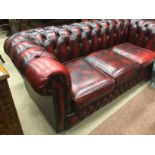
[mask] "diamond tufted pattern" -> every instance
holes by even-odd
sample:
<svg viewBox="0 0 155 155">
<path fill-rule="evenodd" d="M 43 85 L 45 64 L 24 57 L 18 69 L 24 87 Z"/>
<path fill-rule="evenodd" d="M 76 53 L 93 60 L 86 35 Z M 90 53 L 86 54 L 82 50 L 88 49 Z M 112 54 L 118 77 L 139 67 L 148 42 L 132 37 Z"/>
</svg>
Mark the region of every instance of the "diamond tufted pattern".
<svg viewBox="0 0 155 155">
<path fill-rule="evenodd" d="M 114 78 L 116 80 L 117 84 L 120 83 L 118 84 L 125 82 L 126 80 L 131 78 L 136 75 L 139 65 L 133 61 L 116 53 L 111 51 L 107 49 L 103 50 L 102 50 L 95 52 L 92 53 L 87 56 L 86 56 L 85 60 L 87 61 L 93 66 L 101 71 L 102 71 L 108 74 Z"/>
<path fill-rule="evenodd" d="M 137 20 L 131 20 L 130 23 L 130 29 L 129 38 L 129 42 L 133 43 L 139 46 L 147 48 L 153 51 L 155 51 L 155 22 L 151 21 L 140 20 L 136 19 Z"/>
<path fill-rule="evenodd" d="M 70 25 L 65 25 L 61 27 L 49 26 L 49 27 L 34 29 L 26 31 L 21 32 L 13 35 L 12 37 L 7 40 L 7 44 L 5 44 L 5 48 L 8 55 L 11 51 L 10 50 L 14 46 L 19 43 L 20 45 L 21 52 L 26 48 L 30 46 L 34 46 L 34 44 L 36 44 L 43 47 L 50 53 L 54 55 L 59 61 L 64 62 L 78 57 L 83 56 L 89 53 L 102 48 L 106 48 L 118 43 L 127 41 L 126 40 L 129 32 L 128 28 L 130 23 L 129 20 L 98 20 L 100 21 L 75 23 Z"/>
<path fill-rule="evenodd" d="M 109 76 L 103 72 L 102 73 L 98 71 L 86 62 L 85 61 L 84 59 L 78 59 L 76 60 L 75 60 L 65 63 L 65 65 L 69 71 L 69 72 L 71 76 L 72 88 L 72 92 L 73 106 L 77 109 L 78 107 L 78 109 L 87 105 L 95 101 L 101 97 L 101 96 L 105 95 L 111 91 L 113 91 L 112 90 L 114 86 L 114 79 L 113 79 Z"/>
</svg>

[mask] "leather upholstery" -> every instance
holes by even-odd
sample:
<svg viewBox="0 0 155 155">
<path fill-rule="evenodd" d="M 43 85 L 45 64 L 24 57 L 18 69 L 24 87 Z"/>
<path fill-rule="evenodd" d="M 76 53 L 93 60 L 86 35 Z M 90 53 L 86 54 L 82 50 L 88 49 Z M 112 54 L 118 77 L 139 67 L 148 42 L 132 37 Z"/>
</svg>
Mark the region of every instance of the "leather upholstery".
<svg viewBox="0 0 155 155">
<path fill-rule="evenodd" d="M 139 46 L 147 48 L 153 51 L 155 51 L 155 23 L 154 21 L 138 20 L 131 20 L 130 23 L 130 29 L 129 42 L 133 43 Z"/>
<path fill-rule="evenodd" d="M 87 114 L 91 113 L 91 105 L 98 100 L 108 94 L 112 100 L 111 89 L 115 97 L 118 92 L 130 87 L 130 82 L 134 77 L 139 75 L 141 80 L 145 80 L 146 73 L 150 75 L 153 59 L 154 61 L 153 50 L 155 53 L 155 25 L 152 21 L 120 19 L 121 20 L 96 20 L 88 22 L 75 23 L 70 25 L 66 25 L 58 27 L 52 26 L 24 31 L 14 34 L 5 41 L 4 48 L 5 52 L 10 58 L 30 87 L 42 98 L 43 96 L 49 97 L 53 96 L 54 100 L 54 105 L 53 103 L 55 119 L 54 123 L 57 131 L 61 131 L 70 126 L 69 119 L 70 118 L 83 107 L 86 107 Z M 90 57 L 98 63 L 106 65 L 102 67 L 96 65 L 88 59 Z M 137 68 L 140 64 L 140 70 L 136 75 Z M 50 113 L 50 109 L 48 109 L 48 116 Z M 104 49 L 107 49 L 103 52 L 100 52 Z M 116 54 L 119 51 L 120 56 Z M 82 90 L 85 93 L 81 93 Z M 74 117 L 74 122 L 76 122 Z"/>
<path fill-rule="evenodd" d="M 148 49 L 139 47 L 140 46 L 137 46 L 127 42 L 127 43 L 120 44 L 115 46 L 111 48 L 112 51 L 117 53 L 134 61 L 140 64 L 141 68 L 144 68 L 153 63 L 155 55 L 155 53 L 152 51 Z"/>
<path fill-rule="evenodd" d="M 108 74 L 114 78 L 116 80 L 117 84 L 120 83 L 118 84 L 125 82 L 127 79 L 131 78 L 136 75 L 139 65 L 133 61 L 116 53 L 109 50 L 110 49 L 104 49 L 106 50 L 102 50 L 95 52 L 92 53 L 87 56 L 86 57 L 85 59 L 92 65 L 96 68 Z"/>
<path fill-rule="evenodd" d="M 127 41 L 126 40 L 129 32 L 129 24 L 130 24 L 129 20 L 98 20 L 100 21 L 75 23 L 70 25 L 65 25 L 61 27 L 49 26 L 50 27 L 40 28 L 34 29 L 14 34 L 7 42 L 5 45 L 6 52 L 9 52 L 9 49 L 6 47 L 8 46 L 23 42 L 24 41 L 31 41 L 30 45 L 28 43 L 28 46 L 30 46 L 35 43 L 40 46 L 44 47 L 48 52 L 53 54 L 59 61 L 63 62 L 82 56 L 99 49 L 106 48 L 118 43 Z M 21 44 L 20 48 L 24 48 L 26 46 Z"/>
<path fill-rule="evenodd" d="M 128 90 L 140 82 L 144 81 L 145 80 L 150 80 L 151 78 L 152 66 L 150 66 L 143 71 L 145 72 L 138 73 L 138 75 L 125 83 L 116 88 L 111 92 L 105 96 L 96 101 L 81 109 L 76 111 L 68 116 L 67 123 L 68 124 L 67 129 L 72 127 L 74 125 L 81 121 L 99 109 L 103 106 L 110 102 L 122 94 L 126 91 Z"/>
<path fill-rule="evenodd" d="M 103 72 L 101 73 L 94 68 L 88 63 L 83 59 L 76 59 L 78 60 L 74 60 L 67 63 L 65 63 L 65 65 L 69 71 L 70 75 L 71 75 L 72 89 L 72 95 L 73 105 L 75 109 L 78 109 L 87 105 L 95 101 L 101 97 L 101 96 L 105 95 L 111 91 L 113 91 L 112 90 L 114 86 L 114 79 L 109 76 Z"/>
</svg>

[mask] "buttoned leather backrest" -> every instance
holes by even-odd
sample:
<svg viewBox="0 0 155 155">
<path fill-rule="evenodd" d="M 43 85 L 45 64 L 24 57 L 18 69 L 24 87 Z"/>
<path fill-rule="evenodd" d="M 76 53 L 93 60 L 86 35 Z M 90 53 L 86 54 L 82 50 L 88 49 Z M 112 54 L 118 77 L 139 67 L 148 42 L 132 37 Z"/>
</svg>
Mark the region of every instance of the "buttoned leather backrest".
<svg viewBox="0 0 155 155">
<path fill-rule="evenodd" d="M 75 23 L 70 25 L 66 25 L 59 27 L 49 26 L 49 27 L 33 29 L 31 30 L 21 32 L 17 34 L 19 39 L 18 41 L 19 43 L 21 40 L 21 44 L 24 40 L 29 40 L 32 42 L 36 43 L 44 48 L 50 53 L 51 53 L 56 56 L 57 59 L 61 62 L 65 62 L 73 59 L 79 57 L 87 55 L 87 54 L 95 51 L 100 49 L 107 48 L 113 45 L 124 42 L 128 39 L 127 38 L 129 31 L 129 27 L 130 21 L 128 20 L 98 20 L 91 22 L 87 22 Z"/>
<path fill-rule="evenodd" d="M 155 51 L 155 21 L 147 20 L 139 20 L 141 19 L 137 20 L 135 19 L 130 21 L 130 31 L 129 40 L 130 42 L 140 46 L 143 47 L 150 49 L 154 51 Z"/>
</svg>

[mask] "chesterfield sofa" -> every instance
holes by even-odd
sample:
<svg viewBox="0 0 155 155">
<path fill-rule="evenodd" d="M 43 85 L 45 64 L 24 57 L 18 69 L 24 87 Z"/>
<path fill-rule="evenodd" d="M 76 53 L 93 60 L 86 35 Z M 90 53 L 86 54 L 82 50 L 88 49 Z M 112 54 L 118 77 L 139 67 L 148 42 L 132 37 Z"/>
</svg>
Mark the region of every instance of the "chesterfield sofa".
<svg viewBox="0 0 155 155">
<path fill-rule="evenodd" d="M 21 74 L 24 80 L 27 89 L 31 97 L 37 104 L 49 122 L 50 122 L 57 132 L 62 131 L 71 127 L 77 123 L 117 97 L 138 83 L 144 81 L 151 79 L 152 68 L 155 55 L 155 24 L 153 21 L 139 20 L 126 20 L 95 20 L 78 23 L 74 23 L 70 25 L 64 25 L 60 27 L 51 26 L 23 31 L 15 34 L 10 37 L 5 41 L 4 48 L 5 51 Z"/>
</svg>

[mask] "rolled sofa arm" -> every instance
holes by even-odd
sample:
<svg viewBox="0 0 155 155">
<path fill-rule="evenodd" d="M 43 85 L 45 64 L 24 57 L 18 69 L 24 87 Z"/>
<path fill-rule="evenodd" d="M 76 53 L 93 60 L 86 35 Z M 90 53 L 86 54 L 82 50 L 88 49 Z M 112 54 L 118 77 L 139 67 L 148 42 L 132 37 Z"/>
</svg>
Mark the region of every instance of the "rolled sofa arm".
<svg viewBox="0 0 155 155">
<path fill-rule="evenodd" d="M 129 40 L 130 42 L 145 48 L 147 48 L 155 52 L 155 21 L 147 20 L 137 19 L 135 19 L 130 21 L 130 31 Z"/>
<path fill-rule="evenodd" d="M 32 41 L 28 39 L 27 39 L 23 36 L 16 34 L 6 40 L 4 45 L 4 49 L 6 53 L 11 59 L 14 64 L 20 72 L 23 77 L 30 85 L 35 91 L 36 92 L 44 96 L 50 96 L 54 93 L 56 100 L 55 104 L 57 112 L 58 118 L 58 125 L 57 130 L 62 130 L 64 125 L 64 120 L 65 114 L 69 112 L 70 111 L 71 91 L 71 80 L 70 75 L 68 71 L 65 66 L 58 61 L 56 59 L 51 53 L 47 52 L 44 48 Z"/>
</svg>

